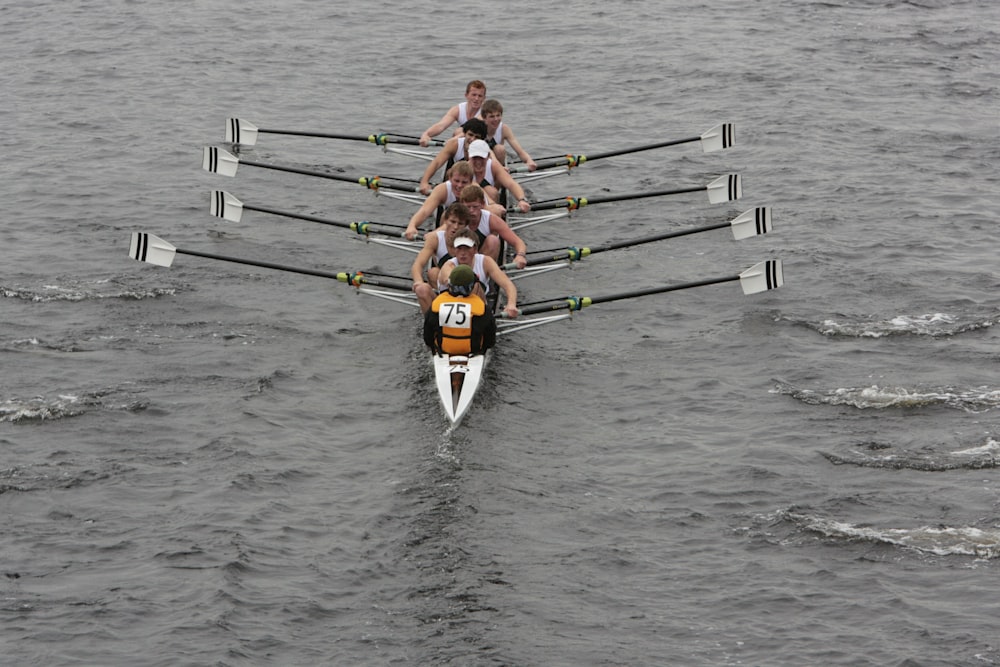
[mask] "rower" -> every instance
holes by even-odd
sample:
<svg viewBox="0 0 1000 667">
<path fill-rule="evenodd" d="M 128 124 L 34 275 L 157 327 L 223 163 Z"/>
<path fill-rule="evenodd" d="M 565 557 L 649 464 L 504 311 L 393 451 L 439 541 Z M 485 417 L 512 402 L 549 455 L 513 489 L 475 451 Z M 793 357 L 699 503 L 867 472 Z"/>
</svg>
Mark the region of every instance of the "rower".
<svg viewBox="0 0 1000 667">
<path fill-rule="evenodd" d="M 510 127 L 502 122 L 503 108 L 501 103 L 493 98 L 484 102 L 481 109 L 481 115 L 487 127 L 486 140 L 500 164 L 506 165 L 506 153 L 505 142 L 512 148 L 531 172 L 537 170 L 537 164 L 520 144 Z"/>
<path fill-rule="evenodd" d="M 422 312 L 427 312 L 437 292 L 438 276 L 440 265 L 455 255 L 453 243 L 459 234 L 466 232 L 471 217 L 467 207 L 456 201 L 448 207 L 442 217 L 443 224 L 439 229 L 425 235 L 423 245 L 411 267 L 411 275 L 413 279 L 413 290 L 416 295 Z M 427 271 L 426 281 L 424 277 L 425 267 Z"/>
<path fill-rule="evenodd" d="M 498 188 L 503 188 L 512 193 L 518 199 L 518 208 L 522 213 L 526 213 L 532 208 L 521 185 L 515 181 L 505 167 L 500 163 L 492 159 L 488 144 L 484 141 L 473 141 L 468 150 L 469 160 L 474 173 L 473 180 L 481 185 L 489 198 L 494 201 L 498 201 L 499 193 Z"/>
<path fill-rule="evenodd" d="M 462 189 L 459 196 L 459 201 L 467 206 L 471 216 L 470 229 L 476 232 L 479 238 L 480 252 L 491 257 L 496 261 L 500 262 L 500 240 L 503 239 L 516 252 L 514 261 L 519 269 L 523 269 L 526 264 L 526 244 L 510 227 L 501 217 L 491 212 L 484 204 L 484 193 L 481 187 L 475 184 L 471 184 Z"/>
<path fill-rule="evenodd" d="M 471 165 L 465 161 L 455 162 L 449 173 L 448 180 L 434 187 L 421 206 L 408 222 L 404 235 L 408 240 L 414 240 L 418 233 L 419 226 L 426 220 L 434 215 L 436 209 L 445 207 L 458 200 L 458 193 L 467 185 L 472 184 L 473 172 Z"/>
<path fill-rule="evenodd" d="M 437 354 L 459 355 L 482 354 L 496 343 L 496 322 L 482 297 L 474 292 L 477 277 L 469 266 L 461 265 L 451 272 L 448 290 L 438 295 L 425 315 L 423 335 L 425 343 Z"/>
<path fill-rule="evenodd" d="M 479 80 L 474 80 L 467 83 L 465 97 L 466 101 L 451 107 L 439 121 L 431 126 L 421 135 L 419 142 L 421 146 L 428 146 L 433 137 L 448 129 L 451 125 L 457 122 L 461 127 L 467 120 L 478 116 L 482 105 L 486 97 L 486 84 Z"/>
<path fill-rule="evenodd" d="M 459 266 L 465 265 L 471 267 L 479 281 L 475 287 L 476 292 L 485 299 L 489 299 L 495 289 L 499 288 L 506 296 L 505 312 L 508 318 L 517 318 L 518 310 L 516 305 L 517 289 L 513 282 L 491 257 L 478 253 L 478 237 L 473 230 L 467 229 L 458 233 L 453 242 L 454 257 L 441 264 L 437 276 L 439 292 L 446 290 L 449 283 L 451 273 Z"/>
<path fill-rule="evenodd" d="M 487 130 L 485 122 L 478 118 L 472 118 L 462 125 L 463 135 L 452 137 L 445 142 L 444 146 L 432 160 L 421 177 L 418 188 L 419 192 L 425 195 L 430 194 L 431 190 L 430 181 L 437 171 L 443 166 L 447 172 L 456 162 L 466 160 L 466 149 L 473 141 L 485 139 Z"/>
</svg>

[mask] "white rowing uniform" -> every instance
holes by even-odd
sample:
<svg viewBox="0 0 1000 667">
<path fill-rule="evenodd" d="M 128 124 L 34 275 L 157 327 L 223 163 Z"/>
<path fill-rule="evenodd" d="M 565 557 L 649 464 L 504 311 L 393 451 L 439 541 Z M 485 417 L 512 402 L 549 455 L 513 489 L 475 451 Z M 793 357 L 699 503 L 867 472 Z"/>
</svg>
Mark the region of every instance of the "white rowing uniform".
<svg viewBox="0 0 1000 667">
<path fill-rule="evenodd" d="M 458 122 L 459 126 L 463 125 L 471 118 L 477 116 L 468 116 L 468 102 L 466 101 L 458 104 Z"/>
<path fill-rule="evenodd" d="M 484 187 L 487 185 L 494 186 L 495 188 L 495 181 L 492 166 L 493 158 L 487 158 L 486 165 L 484 177 L 479 184 Z"/>
<path fill-rule="evenodd" d="M 491 149 L 497 145 L 503 145 L 503 138 L 502 134 L 503 130 L 503 122 L 501 121 L 492 137 L 488 137 L 487 142 Z"/>
<path fill-rule="evenodd" d="M 482 284 L 485 296 L 491 293 L 492 285 L 487 275 L 484 264 L 484 254 L 476 253 L 471 267 L 480 283 Z M 438 280 L 438 293 L 448 290 L 448 284 L 441 282 L 440 277 Z M 459 262 L 458 258 L 454 257 L 446 261 L 454 266 L 458 266 Z"/>
<path fill-rule="evenodd" d="M 480 216 L 480 220 L 475 230 L 480 234 L 480 242 L 491 234 L 490 226 L 491 212 L 485 208 L 481 210 Z"/>
<path fill-rule="evenodd" d="M 435 254 L 434 263 L 437 266 L 441 266 L 443 258 L 452 257 L 449 251 L 444 229 L 435 231 L 437 238 L 437 249 Z"/>
<path fill-rule="evenodd" d="M 452 182 L 449 180 L 445 182 L 447 193 L 446 199 L 443 205 L 443 208 L 447 208 L 451 204 L 458 200 L 458 196 L 454 192 Z"/>
<path fill-rule="evenodd" d="M 466 160 L 465 145 L 466 140 L 465 136 L 458 136 L 457 147 L 454 155 L 447 160 L 444 170 L 446 172 L 453 166 L 455 162 Z"/>
</svg>

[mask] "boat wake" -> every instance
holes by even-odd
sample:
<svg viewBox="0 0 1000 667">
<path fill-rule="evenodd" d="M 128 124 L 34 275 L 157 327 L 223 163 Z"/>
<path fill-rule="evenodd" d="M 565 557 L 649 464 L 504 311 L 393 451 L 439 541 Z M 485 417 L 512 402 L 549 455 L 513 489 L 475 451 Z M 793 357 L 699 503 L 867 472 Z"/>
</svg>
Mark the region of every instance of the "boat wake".
<svg viewBox="0 0 1000 667">
<path fill-rule="evenodd" d="M 10 286 L 0 285 L 0 297 L 38 303 L 61 302 L 78 302 L 95 300 L 114 299 L 136 300 L 151 299 L 174 295 L 178 290 L 173 287 L 146 288 L 128 284 L 123 280 L 116 278 L 88 281 L 83 281 L 73 278 L 60 283 L 35 286 Z"/>
<path fill-rule="evenodd" d="M 820 322 L 802 322 L 803 325 L 825 336 L 851 338 L 879 338 L 891 336 L 914 336 L 947 337 L 980 330 L 992 327 L 1000 318 L 998 314 L 970 318 L 941 313 L 915 315 L 901 315 L 888 319 L 843 320 L 827 319 Z"/>
<path fill-rule="evenodd" d="M 889 528 L 855 524 L 788 510 L 780 513 L 780 518 L 795 525 L 798 529 L 837 541 L 854 542 L 868 542 L 912 549 L 921 552 L 941 556 L 961 555 L 985 559 L 1000 559 L 1000 528 L 979 529 L 975 527 L 921 526 L 913 528 Z"/>
<path fill-rule="evenodd" d="M 1000 390 L 983 387 L 964 389 L 949 386 L 923 389 L 873 385 L 865 387 L 849 387 L 823 391 L 800 389 L 778 380 L 772 393 L 786 395 L 809 405 L 841 405 L 864 409 L 913 408 L 941 406 L 973 413 L 985 412 L 1000 406 Z"/>
<path fill-rule="evenodd" d="M 986 469 L 1000 467 L 1000 443 L 989 437 L 984 444 L 956 451 L 936 451 L 929 449 L 913 451 L 883 443 L 871 442 L 857 444 L 848 454 L 821 452 L 819 453 L 835 465 L 853 465 L 872 468 L 899 469 L 909 469 L 925 471 L 943 471 L 961 469 Z"/>
<path fill-rule="evenodd" d="M 0 404 L 0 422 L 25 423 L 48 421 L 76 417 L 97 410 L 136 412 L 144 410 L 148 407 L 148 401 L 136 398 L 131 392 L 113 388 L 77 394 L 58 394 L 54 396 L 37 396 L 29 398 L 12 397 L 4 399 Z"/>
</svg>

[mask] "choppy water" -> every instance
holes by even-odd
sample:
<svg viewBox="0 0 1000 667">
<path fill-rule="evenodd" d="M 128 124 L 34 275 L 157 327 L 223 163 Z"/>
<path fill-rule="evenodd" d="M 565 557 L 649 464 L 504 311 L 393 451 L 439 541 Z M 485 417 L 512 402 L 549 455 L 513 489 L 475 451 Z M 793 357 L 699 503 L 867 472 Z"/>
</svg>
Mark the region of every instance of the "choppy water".
<svg viewBox="0 0 1000 667">
<path fill-rule="evenodd" d="M 111 2 L 17 2 L 0 6 L 3 271 L 0 275 L 0 501 L 5 518 L 0 638 L 5 665 L 1000 665 L 997 572 L 1000 551 L 997 221 L 1000 151 L 1000 8 L 993 2 L 524 2 L 429 6 L 408 4 Z M 613 291 L 735 274 L 761 259 L 782 258 L 787 282 L 781 290 L 745 297 L 731 284 L 594 306 L 566 322 L 504 339 L 477 405 L 459 430 L 446 433 L 411 309 L 360 296 L 337 282 L 181 256 L 170 270 L 139 264 L 126 256 L 131 231 L 150 231 L 183 248 L 326 269 L 404 272 L 410 256 L 363 243 L 343 231 L 257 213 L 231 224 L 208 215 L 208 191 L 225 188 L 248 203 L 336 218 L 406 222 L 411 206 L 350 185 L 246 168 L 233 181 L 199 169 L 202 145 L 222 145 L 225 118 L 236 116 L 270 127 L 368 134 L 382 129 L 417 134 L 455 102 L 469 78 L 484 78 L 524 145 L 536 156 L 594 152 L 698 134 L 721 121 L 737 124 L 737 146 L 707 156 L 688 145 L 596 161 L 530 188 L 537 199 L 700 185 L 725 172 L 744 177 L 744 200 L 715 206 L 693 195 L 598 205 L 524 232 L 531 248 L 587 245 L 726 220 L 752 206 L 772 206 L 774 233 L 738 242 L 717 231 L 594 256 L 567 272 L 521 284 L 526 299 Z M 268 136 L 249 153 L 255 159 L 368 175 L 416 178 L 423 164 L 360 143 Z"/>
</svg>

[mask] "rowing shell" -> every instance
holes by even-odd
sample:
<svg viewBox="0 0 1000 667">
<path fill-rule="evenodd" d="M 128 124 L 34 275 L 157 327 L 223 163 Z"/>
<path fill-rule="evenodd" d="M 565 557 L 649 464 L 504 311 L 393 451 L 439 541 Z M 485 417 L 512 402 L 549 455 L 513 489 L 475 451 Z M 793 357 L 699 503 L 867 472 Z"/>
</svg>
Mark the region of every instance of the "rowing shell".
<svg viewBox="0 0 1000 667">
<path fill-rule="evenodd" d="M 484 355 L 458 355 L 432 354 L 437 388 L 443 409 L 453 427 L 457 427 L 471 406 L 482 380 L 491 352 L 487 351 Z"/>
</svg>

